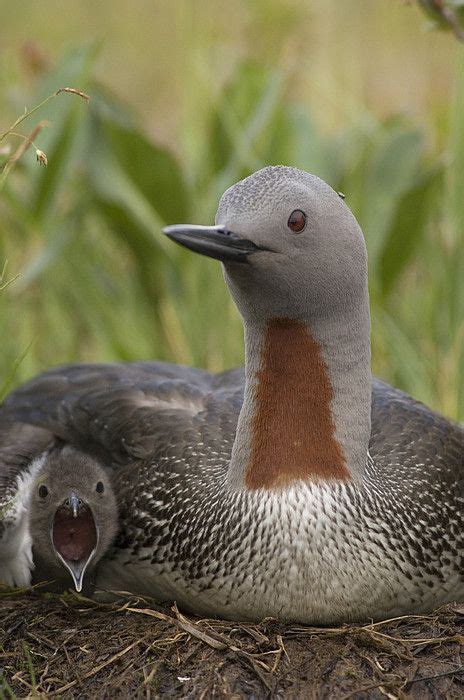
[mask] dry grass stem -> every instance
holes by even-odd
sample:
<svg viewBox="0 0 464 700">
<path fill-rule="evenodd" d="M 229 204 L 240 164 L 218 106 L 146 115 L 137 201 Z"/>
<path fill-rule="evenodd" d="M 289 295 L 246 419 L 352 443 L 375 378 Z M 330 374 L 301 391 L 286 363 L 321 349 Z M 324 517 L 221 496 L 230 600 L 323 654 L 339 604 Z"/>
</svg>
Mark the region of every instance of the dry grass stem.
<svg viewBox="0 0 464 700">
<path fill-rule="evenodd" d="M 90 97 L 84 92 L 75 88 L 69 87 L 62 87 L 51 94 L 30 110 L 26 109 L 7 130 L 0 134 L 0 143 L 9 136 L 14 136 L 23 140 L 23 141 L 11 157 L 6 161 L 0 174 L 0 191 L 4 185 L 7 176 L 11 170 L 15 163 L 17 163 L 31 145 L 35 148 L 36 156 L 39 165 L 48 166 L 48 161 L 47 155 L 34 142 L 34 140 L 43 128 L 49 124 L 47 120 L 43 120 L 37 124 L 28 136 L 16 131 L 17 127 L 23 122 L 53 99 L 62 93 L 70 93 L 80 97 L 89 103 Z"/>
<path fill-rule="evenodd" d="M 0 697 L 32 695 L 51 697 L 164 697 L 246 698 L 251 697 L 339 698 L 366 697 L 375 699 L 396 698 L 462 697 L 463 684 L 464 618 L 458 606 L 445 606 L 431 615 L 402 617 L 371 624 L 323 628 L 283 625 L 272 619 L 256 624 L 197 618 L 180 612 L 175 605 L 172 609 L 155 605 L 148 599 L 125 597 L 114 603 L 104 603 L 76 595 L 52 596 L 29 592 L 19 596 L 0 589 L 0 654 L 3 660 L 3 678 L 0 682 Z"/>
<path fill-rule="evenodd" d="M 55 94 L 55 96 L 59 95 L 61 93 L 69 93 L 74 94 L 82 98 L 87 102 L 90 102 L 90 96 L 88 95 L 84 92 L 80 90 L 70 87 L 65 87 L 58 89 Z"/>
</svg>

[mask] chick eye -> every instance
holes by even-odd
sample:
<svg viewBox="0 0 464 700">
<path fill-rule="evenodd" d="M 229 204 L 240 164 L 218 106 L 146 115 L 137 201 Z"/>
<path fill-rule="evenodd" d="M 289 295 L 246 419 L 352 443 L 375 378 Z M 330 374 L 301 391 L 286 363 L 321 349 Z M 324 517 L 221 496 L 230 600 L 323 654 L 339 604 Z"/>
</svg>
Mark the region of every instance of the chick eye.
<svg viewBox="0 0 464 700">
<path fill-rule="evenodd" d="M 96 492 L 99 493 L 103 493 L 104 491 L 104 486 L 103 482 L 99 481 L 96 485 Z"/>
<path fill-rule="evenodd" d="M 41 498 L 45 498 L 48 494 L 48 490 L 46 486 L 42 484 L 39 488 L 38 491 L 39 497 Z"/>
<path fill-rule="evenodd" d="M 297 233 L 301 232 L 305 227 L 306 223 L 306 215 L 302 210 L 296 209 L 290 215 L 288 219 L 287 224 L 288 228 L 294 232 Z"/>
</svg>

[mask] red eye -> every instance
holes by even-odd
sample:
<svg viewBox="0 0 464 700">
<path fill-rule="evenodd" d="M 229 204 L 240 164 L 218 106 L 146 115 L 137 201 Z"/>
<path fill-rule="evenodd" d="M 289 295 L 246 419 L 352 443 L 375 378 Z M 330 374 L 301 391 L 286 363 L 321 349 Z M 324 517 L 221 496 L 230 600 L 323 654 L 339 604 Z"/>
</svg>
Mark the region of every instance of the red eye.
<svg viewBox="0 0 464 700">
<path fill-rule="evenodd" d="M 288 228 L 294 232 L 297 233 L 301 232 L 305 227 L 306 223 L 306 217 L 305 213 L 301 210 L 297 209 L 292 212 L 289 217 L 287 223 Z"/>
</svg>

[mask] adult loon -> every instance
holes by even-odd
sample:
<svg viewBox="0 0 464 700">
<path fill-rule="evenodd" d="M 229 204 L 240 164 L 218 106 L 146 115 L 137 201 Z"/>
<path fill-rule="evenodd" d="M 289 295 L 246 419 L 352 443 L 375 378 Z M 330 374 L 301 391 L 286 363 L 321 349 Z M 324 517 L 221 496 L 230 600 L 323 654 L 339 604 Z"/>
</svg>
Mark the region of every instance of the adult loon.
<svg viewBox="0 0 464 700">
<path fill-rule="evenodd" d="M 179 366 L 156 363 L 69 366 L 51 370 L 13 392 L 0 410 L 0 415 L 49 430 L 60 439 L 94 454 L 113 469 L 113 482 L 120 506 L 118 539 L 98 566 L 97 585 L 105 589 L 127 590 L 173 601 L 197 614 L 250 619 L 268 616 L 305 623 L 329 623 L 425 612 L 438 604 L 464 598 L 464 430 L 399 391 L 371 377 L 367 257 L 363 235 L 352 213 L 338 194 L 319 178 L 292 167 L 266 167 L 229 188 L 221 198 L 214 227 L 179 225 L 164 230 L 177 243 L 223 262 L 225 280 L 245 323 L 246 370 L 216 375 Z"/>
</svg>

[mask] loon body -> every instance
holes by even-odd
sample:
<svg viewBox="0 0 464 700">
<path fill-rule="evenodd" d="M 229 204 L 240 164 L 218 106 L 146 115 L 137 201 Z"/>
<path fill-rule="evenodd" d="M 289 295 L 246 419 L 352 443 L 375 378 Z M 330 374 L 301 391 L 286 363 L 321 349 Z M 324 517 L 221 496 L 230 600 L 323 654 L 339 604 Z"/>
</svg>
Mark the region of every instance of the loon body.
<svg viewBox="0 0 464 700">
<path fill-rule="evenodd" d="M 366 252 L 361 230 L 347 206 L 330 187 L 316 177 L 292 168 L 271 166 L 234 185 L 222 196 L 215 227 L 171 226 L 165 232 L 178 243 L 223 262 L 227 284 L 245 322 L 246 368 L 218 375 L 164 363 L 69 366 L 51 370 L 13 392 L 0 410 L 0 415 L 49 430 L 61 440 L 90 452 L 112 467 L 112 479 L 119 503 L 119 536 L 97 568 L 97 587 L 151 595 L 160 600 L 172 600 L 195 613 L 256 620 L 266 616 L 308 623 L 329 623 L 425 612 L 439 604 L 464 598 L 464 430 L 397 390 L 371 377 Z"/>
</svg>

